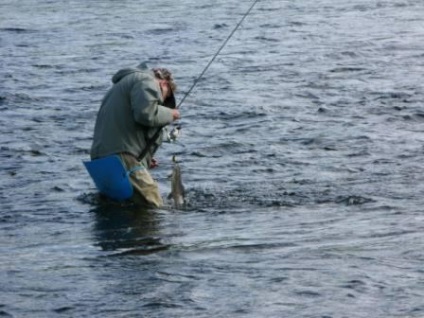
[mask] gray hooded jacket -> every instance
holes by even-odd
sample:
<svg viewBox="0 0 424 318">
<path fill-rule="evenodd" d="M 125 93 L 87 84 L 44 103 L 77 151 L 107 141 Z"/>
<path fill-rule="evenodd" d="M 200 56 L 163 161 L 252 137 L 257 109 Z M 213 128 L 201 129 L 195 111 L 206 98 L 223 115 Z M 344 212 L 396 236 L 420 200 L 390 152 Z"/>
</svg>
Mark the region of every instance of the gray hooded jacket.
<svg viewBox="0 0 424 318">
<path fill-rule="evenodd" d="M 159 128 L 169 124 L 173 121 L 172 110 L 162 105 L 163 100 L 160 88 L 152 71 L 148 69 L 146 64 L 142 63 L 136 68 L 130 68 L 119 70 L 112 78 L 113 86 L 107 93 L 103 99 L 96 121 L 92 146 L 90 155 L 92 159 L 100 158 L 108 155 L 126 152 L 138 157 L 146 146 L 146 142 L 153 136 Z M 142 162 L 145 167 L 149 167 L 152 158 L 156 150 L 162 142 L 162 132 L 150 148 Z"/>
</svg>

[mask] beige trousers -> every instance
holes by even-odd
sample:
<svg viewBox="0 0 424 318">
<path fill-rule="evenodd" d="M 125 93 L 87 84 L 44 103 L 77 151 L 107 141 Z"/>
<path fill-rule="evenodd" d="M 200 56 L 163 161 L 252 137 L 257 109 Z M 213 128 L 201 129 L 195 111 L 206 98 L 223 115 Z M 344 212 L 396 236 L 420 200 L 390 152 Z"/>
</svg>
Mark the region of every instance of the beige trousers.
<svg viewBox="0 0 424 318">
<path fill-rule="evenodd" d="M 124 152 L 119 155 L 125 166 L 128 171 L 137 167 L 139 167 L 142 169 L 134 171 L 130 175 L 130 181 L 134 189 L 134 193 L 132 199 L 134 202 L 152 207 L 163 207 L 163 200 L 160 194 L 158 184 L 152 177 L 146 168 L 140 164 L 140 162 L 133 156 Z"/>
</svg>

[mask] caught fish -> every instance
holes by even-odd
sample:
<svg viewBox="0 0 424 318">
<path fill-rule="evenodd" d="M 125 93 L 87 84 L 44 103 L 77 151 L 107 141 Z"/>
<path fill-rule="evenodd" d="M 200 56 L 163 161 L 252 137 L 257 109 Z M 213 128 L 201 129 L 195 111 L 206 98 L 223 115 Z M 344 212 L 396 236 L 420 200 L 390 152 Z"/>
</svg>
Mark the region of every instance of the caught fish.
<svg viewBox="0 0 424 318">
<path fill-rule="evenodd" d="M 181 177 L 181 170 L 179 165 L 175 157 L 176 156 L 173 156 L 173 160 L 174 164 L 171 176 L 171 192 L 169 196 L 169 198 L 173 200 L 174 207 L 177 209 L 181 209 L 185 204 L 185 192 Z"/>
</svg>

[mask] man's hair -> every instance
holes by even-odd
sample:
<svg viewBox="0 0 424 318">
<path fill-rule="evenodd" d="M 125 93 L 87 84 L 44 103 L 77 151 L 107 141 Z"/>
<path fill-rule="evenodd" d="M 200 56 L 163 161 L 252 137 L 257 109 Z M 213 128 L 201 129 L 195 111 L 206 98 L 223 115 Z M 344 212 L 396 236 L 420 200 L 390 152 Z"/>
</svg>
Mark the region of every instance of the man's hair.
<svg viewBox="0 0 424 318">
<path fill-rule="evenodd" d="M 166 80 L 169 84 L 172 91 L 175 92 L 177 88 L 177 87 L 172 76 L 172 74 L 168 69 L 164 68 L 154 68 L 153 71 L 155 75 L 155 77 L 162 80 Z"/>
</svg>

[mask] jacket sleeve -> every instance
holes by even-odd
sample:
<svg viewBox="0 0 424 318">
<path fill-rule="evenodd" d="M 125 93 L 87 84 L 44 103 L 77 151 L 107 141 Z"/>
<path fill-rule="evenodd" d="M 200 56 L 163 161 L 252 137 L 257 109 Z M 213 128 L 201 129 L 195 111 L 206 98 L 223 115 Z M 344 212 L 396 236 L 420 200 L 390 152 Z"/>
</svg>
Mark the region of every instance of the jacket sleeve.
<svg viewBox="0 0 424 318">
<path fill-rule="evenodd" d="M 151 127 L 159 127 L 167 125 L 173 121 L 172 110 L 164 106 L 160 105 L 159 94 L 157 84 L 153 81 L 146 80 L 144 81 L 136 81 L 131 90 L 130 96 L 130 100 L 134 118 L 136 122 L 144 126 Z"/>
</svg>

